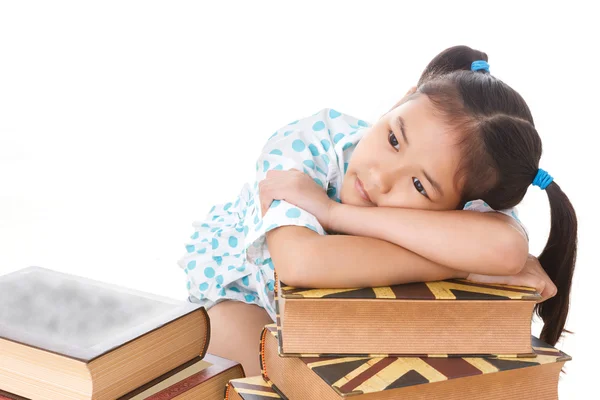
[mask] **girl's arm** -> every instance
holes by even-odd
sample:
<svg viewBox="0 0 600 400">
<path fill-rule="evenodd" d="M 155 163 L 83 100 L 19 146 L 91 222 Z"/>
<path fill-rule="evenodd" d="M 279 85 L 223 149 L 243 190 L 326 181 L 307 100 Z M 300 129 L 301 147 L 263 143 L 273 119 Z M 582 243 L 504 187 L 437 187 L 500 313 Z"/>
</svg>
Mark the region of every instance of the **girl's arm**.
<svg viewBox="0 0 600 400">
<path fill-rule="evenodd" d="M 383 240 L 367 237 L 339 235 L 320 235 L 307 228 L 295 226 L 285 226 L 269 231 L 266 236 L 268 247 L 279 279 L 287 285 L 311 288 L 338 288 L 386 286 L 405 283 L 441 280 L 455 278 L 467 278 L 468 273 L 443 266 L 396 245 Z"/>
<path fill-rule="evenodd" d="M 434 262 L 457 270 L 486 275 L 515 275 L 523 268 L 528 256 L 528 242 L 519 225 L 510 217 L 500 213 L 487 213 L 460 210 L 452 211 L 440 211 L 379 207 L 361 207 L 331 202 L 328 228 L 333 231 L 351 235 L 366 236 L 391 242 Z"/>
</svg>

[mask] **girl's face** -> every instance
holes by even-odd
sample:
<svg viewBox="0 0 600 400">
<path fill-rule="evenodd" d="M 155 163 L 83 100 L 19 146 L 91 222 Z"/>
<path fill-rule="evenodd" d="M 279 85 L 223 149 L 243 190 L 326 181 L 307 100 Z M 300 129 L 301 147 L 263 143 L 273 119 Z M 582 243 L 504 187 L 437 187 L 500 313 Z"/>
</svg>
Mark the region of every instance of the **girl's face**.
<svg viewBox="0 0 600 400">
<path fill-rule="evenodd" d="M 454 177 L 460 156 L 458 148 L 453 142 L 455 137 L 441 119 L 433 114 L 433 107 L 427 96 L 421 94 L 393 109 L 380 118 L 378 122 L 367 130 L 355 149 L 347 169 L 340 194 L 342 203 L 360 206 L 375 206 L 440 210 L 456 209 L 460 201 L 460 196 L 453 183 Z"/>
</svg>

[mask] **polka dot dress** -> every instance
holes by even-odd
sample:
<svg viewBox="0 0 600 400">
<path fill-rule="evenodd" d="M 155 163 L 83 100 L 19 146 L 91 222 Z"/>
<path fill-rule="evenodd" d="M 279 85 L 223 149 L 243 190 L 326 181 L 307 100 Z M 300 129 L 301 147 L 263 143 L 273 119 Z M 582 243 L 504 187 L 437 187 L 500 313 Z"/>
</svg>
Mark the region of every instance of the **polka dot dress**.
<svg viewBox="0 0 600 400">
<path fill-rule="evenodd" d="M 353 150 L 370 126 L 367 122 L 335 110 L 327 108 L 305 118 L 292 122 L 273 133 L 262 150 L 256 164 L 256 179 L 253 185 L 245 184 L 237 197 L 231 202 L 214 205 L 203 220 L 192 223 L 195 230 L 185 246 L 186 252 L 178 261 L 179 266 L 186 272 L 189 301 L 201 304 L 208 309 L 223 300 L 234 300 L 257 305 L 265 309 L 275 322 L 274 299 L 274 265 L 267 247 L 265 236 L 267 232 L 278 227 L 291 225 L 305 227 L 323 235 L 327 234 L 316 218 L 304 210 L 284 201 L 273 201 L 267 213 L 262 217 L 257 183 L 266 177 L 267 171 L 296 169 L 304 172 L 326 191 L 331 199 L 340 202 L 339 193 Z"/>
</svg>

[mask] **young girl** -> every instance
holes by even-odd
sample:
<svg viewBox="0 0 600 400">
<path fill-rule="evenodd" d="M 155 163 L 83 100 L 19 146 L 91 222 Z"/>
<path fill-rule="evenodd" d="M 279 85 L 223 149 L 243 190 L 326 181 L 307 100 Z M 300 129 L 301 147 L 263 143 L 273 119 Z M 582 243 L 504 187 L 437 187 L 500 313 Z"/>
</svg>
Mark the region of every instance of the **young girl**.
<svg viewBox="0 0 600 400">
<path fill-rule="evenodd" d="M 257 179 L 252 189 L 246 184 L 234 202 L 214 206 L 204 222 L 194 223 L 196 230 L 179 265 L 187 272 L 189 299 L 207 307 L 212 324 L 209 352 L 241 362 L 248 376 L 260 374 L 255 347 L 262 326 L 275 320 L 273 294 L 275 265 L 280 279 L 288 285 L 304 287 L 375 287 L 418 281 L 461 278 L 482 282 L 532 286 L 541 291 L 543 300 L 535 306 L 544 323 L 541 339 L 554 345 L 562 334 L 567 315 L 571 282 L 575 260 L 577 227 L 574 209 L 558 185 L 538 165 L 542 148 L 529 108 L 519 94 L 489 73 L 486 54 L 461 45 L 444 50 L 429 63 L 417 85 L 374 125 L 329 108 L 280 128 L 270 137 L 256 164 Z M 552 222 L 549 240 L 538 260 L 528 254 L 528 237 L 514 210 L 532 183 L 547 191 L 550 202 Z"/>
</svg>

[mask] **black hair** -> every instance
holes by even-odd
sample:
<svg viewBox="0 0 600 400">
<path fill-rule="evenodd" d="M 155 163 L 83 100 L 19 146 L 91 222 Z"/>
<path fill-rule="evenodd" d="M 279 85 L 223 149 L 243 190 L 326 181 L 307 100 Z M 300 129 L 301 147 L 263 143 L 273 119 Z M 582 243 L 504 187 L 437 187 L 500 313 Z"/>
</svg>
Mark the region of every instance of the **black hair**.
<svg viewBox="0 0 600 400">
<path fill-rule="evenodd" d="M 542 144 L 530 111 L 524 99 L 512 88 L 485 70 L 471 71 L 471 64 L 478 60 L 488 61 L 488 54 L 465 46 L 455 46 L 442 51 L 427 66 L 419 80 L 415 96 L 425 94 L 432 103 L 436 112 L 460 135 L 457 141 L 462 157 L 455 176 L 455 186 L 460 187 L 461 199 L 458 208 L 462 209 L 467 201 L 481 199 L 497 210 L 511 208 L 520 203 L 537 174 L 542 150 Z M 544 323 L 540 339 L 552 345 L 556 344 L 563 332 L 568 313 L 571 286 L 577 251 L 577 219 L 572 204 L 555 180 L 546 188 L 551 210 L 551 229 L 545 248 L 538 258 L 540 263 L 557 288 L 557 295 L 536 305 L 534 310 Z"/>
</svg>

